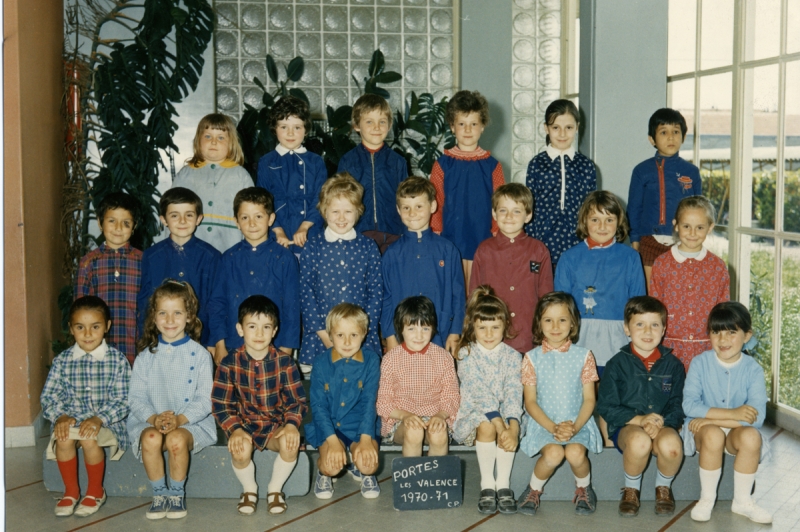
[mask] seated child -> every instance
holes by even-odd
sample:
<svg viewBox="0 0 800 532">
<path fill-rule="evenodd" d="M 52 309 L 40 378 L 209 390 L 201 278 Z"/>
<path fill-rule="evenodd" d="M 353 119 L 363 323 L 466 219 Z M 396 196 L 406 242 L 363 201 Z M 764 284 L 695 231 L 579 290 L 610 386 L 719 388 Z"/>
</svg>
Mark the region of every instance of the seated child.
<svg viewBox="0 0 800 532">
<path fill-rule="evenodd" d="M 275 459 L 267 494 L 268 513 L 283 514 L 287 509 L 282 489 L 295 467 L 299 450 L 300 435 L 298 428 L 307 409 L 305 393 L 297 367 L 291 356 L 276 349 L 272 342 L 279 327 L 279 308 L 263 295 L 253 295 L 244 300 L 238 310 L 237 333 L 244 338 L 244 345 L 227 355 L 217 368 L 211 398 L 214 416 L 228 438 L 228 449 L 231 454 L 234 472 L 243 489 L 237 508 L 240 514 L 249 515 L 255 512 L 258 499 L 258 489 L 252 457 L 254 449 L 272 451 L 280 454 Z"/>
<path fill-rule="evenodd" d="M 373 94 L 363 94 L 355 103 L 352 109 L 352 124 L 354 130 L 361 136 L 361 144 L 343 155 L 339 161 L 338 172 L 349 172 L 364 188 L 364 211 L 356 227 L 357 231 L 375 240 L 379 247 L 381 254 L 405 231 L 400 218 L 395 209 L 395 197 L 398 186 L 409 175 L 406 159 L 383 142 L 392 128 L 392 109 L 383 97 Z"/>
<path fill-rule="evenodd" d="M 97 512 L 106 499 L 103 481 L 105 466 L 105 453 L 102 447 L 111 447 L 111 460 L 118 460 L 129 444 L 124 422 L 129 412 L 127 396 L 130 377 L 130 367 L 124 355 L 117 349 L 106 344 L 104 336 L 112 325 L 110 308 L 97 296 L 83 296 L 74 301 L 69 310 L 69 329 L 76 343 L 54 359 L 41 395 L 42 415 L 54 425 L 46 458 L 56 461 L 66 490 L 55 508 L 55 516 L 88 516 Z M 88 480 L 86 494 L 77 507 L 80 496 L 78 469 L 77 448 L 83 448 Z"/>
<path fill-rule="evenodd" d="M 506 343 L 522 354 L 533 348 L 531 327 L 535 308 L 540 297 L 553 290 L 553 273 L 548 250 L 542 242 L 526 234 L 522 229 L 532 218 L 533 200 L 530 190 L 522 184 L 508 183 L 498 188 L 492 196 L 492 215 L 499 229 L 495 236 L 484 240 L 475 252 L 469 286 L 471 291 L 483 284 L 488 284 L 509 307 L 512 327 L 516 336 L 506 339 Z"/>
<path fill-rule="evenodd" d="M 151 296 L 142 337 L 139 341 L 140 352 L 133 370 L 129 394 L 130 416 L 128 420 L 128 433 L 133 442 L 133 453 L 142 460 L 153 491 L 153 501 L 145 515 L 149 519 L 178 519 L 186 516 L 185 487 L 191 453 L 196 454 L 205 447 L 217 443 L 217 432 L 211 412 L 212 360 L 210 354 L 197 342 L 202 325 L 197 316 L 198 301 L 191 286 L 186 282 L 167 279 Z M 169 449 L 169 487 L 166 482 L 163 452 Z"/>
<path fill-rule="evenodd" d="M 421 456 L 423 443 L 429 444 L 428 456 L 442 456 L 447 454 L 451 427 L 459 408 L 460 396 L 453 359 L 449 353 L 431 341 L 437 330 L 437 313 L 431 300 L 424 296 L 414 296 L 403 300 L 398 306 L 394 314 L 394 329 L 402 343 L 387 352 L 383 359 L 377 401 L 377 412 L 382 421 L 381 432 L 384 442 L 402 445 L 402 456 Z"/>
<path fill-rule="evenodd" d="M 334 346 L 319 353 L 315 359 L 311 376 L 310 396 L 313 421 L 305 426 L 306 442 L 319 449 L 318 470 L 314 487 L 315 497 L 328 500 L 333 494 L 332 476 L 336 476 L 346 466 L 348 471 L 361 485 L 361 495 L 366 498 L 377 498 L 380 493 L 380 488 L 374 475 L 378 466 L 378 439 L 380 432 L 376 410 L 376 402 L 380 372 L 380 356 L 373 350 L 361 347 L 368 329 L 369 318 L 362 308 L 352 303 L 339 303 L 329 312 L 326 319 L 326 330 Z M 353 463 L 347 464 L 347 450 Z"/>
<path fill-rule="evenodd" d="M 387 350 L 398 346 L 393 318 L 397 306 L 407 297 L 424 294 L 434 303 L 439 328 L 434 327 L 432 341 L 436 344 L 445 347 L 454 357 L 457 350 L 464 315 L 465 299 L 464 277 L 458 250 L 450 241 L 430 231 L 430 217 L 437 207 L 434 187 L 426 178 L 413 176 L 403 181 L 397 189 L 397 208 L 406 230 L 398 241 L 389 248 L 382 258 L 382 270 L 384 287 L 383 304 L 381 318 L 381 333 L 386 340 Z"/>
<path fill-rule="evenodd" d="M 169 238 L 155 244 L 145 251 L 142 258 L 141 287 L 138 296 L 138 322 L 140 334 L 144 334 L 145 320 L 151 296 L 165 279 L 173 279 L 190 283 L 199 303 L 198 317 L 205 326 L 198 341 L 205 346 L 214 345 L 209 342 L 209 304 L 220 259 L 220 253 L 211 245 L 195 237 L 194 233 L 203 219 L 203 208 L 201 199 L 191 190 L 179 187 L 170 189 L 163 194 L 159 202 L 160 220 L 169 231 Z"/>
<path fill-rule="evenodd" d="M 752 338 L 751 318 L 747 309 L 739 302 L 724 302 L 716 305 L 708 315 L 707 328 L 712 348 L 693 359 L 688 372 L 684 389 L 683 408 L 687 417 L 683 429 L 686 454 L 700 453 L 699 470 L 701 489 L 700 499 L 690 513 L 694 521 L 709 521 L 715 503 L 717 486 L 721 475 L 723 454 L 734 455 L 734 496 L 730 511 L 744 516 L 757 523 L 768 524 L 773 520 L 769 511 L 757 505 L 751 496 L 759 463 L 768 452 L 768 442 L 759 430 L 765 420 L 767 397 L 763 369 L 755 359 L 743 352 L 743 347 Z"/>
<path fill-rule="evenodd" d="M 105 241 L 97 248 L 89 252 L 81 259 L 76 281 L 74 295 L 75 299 L 86 295 L 98 296 L 110 307 L 112 327 L 108 334 L 108 343 L 124 353 L 130 364 L 133 364 L 136 354 L 137 321 L 136 314 L 137 297 L 140 289 L 142 252 L 132 247 L 130 240 L 136 225 L 138 202 L 130 195 L 120 192 L 112 192 L 102 199 L 96 211 L 99 226 Z"/>
<path fill-rule="evenodd" d="M 655 514 L 670 515 L 674 512 L 675 504 L 671 488 L 672 481 L 682 462 L 682 443 L 677 431 L 683 423 L 682 401 L 685 376 L 682 363 L 672 354 L 670 349 L 660 345 L 666 327 L 667 311 L 661 302 L 649 296 L 637 296 L 629 300 L 624 309 L 625 332 L 631 339 L 630 344 L 622 347 L 618 353 L 607 362 L 600 384 L 597 412 L 607 423 L 609 435 L 615 446 L 623 456 L 625 482 L 619 507 L 619 514 L 624 517 L 638 516 L 641 478 L 651 454 L 657 458 L 657 472 L 655 494 Z"/>
</svg>

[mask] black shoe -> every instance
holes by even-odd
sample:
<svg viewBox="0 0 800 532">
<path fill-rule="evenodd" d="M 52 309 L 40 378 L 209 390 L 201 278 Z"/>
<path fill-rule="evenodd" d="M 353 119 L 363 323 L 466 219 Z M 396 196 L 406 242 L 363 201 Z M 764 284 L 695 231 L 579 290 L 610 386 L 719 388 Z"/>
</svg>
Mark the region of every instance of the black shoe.
<svg viewBox="0 0 800 532">
<path fill-rule="evenodd" d="M 497 512 L 497 493 L 491 489 L 485 489 L 480 491 L 480 497 L 478 507 L 480 513 L 485 514 L 493 514 Z"/>
<path fill-rule="evenodd" d="M 517 512 L 517 503 L 512 490 L 510 489 L 501 489 L 497 491 L 497 504 L 499 512 L 505 514 L 513 514 Z"/>
<path fill-rule="evenodd" d="M 535 515 L 540 505 L 540 497 L 543 491 L 534 490 L 528 485 L 520 497 L 517 510 L 520 513 L 530 515 Z"/>
<path fill-rule="evenodd" d="M 590 483 L 590 485 L 584 488 L 576 488 L 575 495 L 573 501 L 575 505 L 575 512 L 579 515 L 588 515 L 594 513 L 596 509 L 597 498 L 595 493 Z"/>
</svg>

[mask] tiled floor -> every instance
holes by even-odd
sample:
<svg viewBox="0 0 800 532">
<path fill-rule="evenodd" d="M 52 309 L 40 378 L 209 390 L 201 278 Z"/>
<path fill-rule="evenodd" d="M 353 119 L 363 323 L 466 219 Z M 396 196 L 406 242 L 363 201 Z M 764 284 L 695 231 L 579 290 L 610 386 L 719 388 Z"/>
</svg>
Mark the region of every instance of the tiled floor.
<svg viewBox="0 0 800 532">
<path fill-rule="evenodd" d="M 800 438 L 775 428 L 766 428 L 765 432 L 772 438 L 773 460 L 762 465 L 757 477 L 756 497 L 761 505 L 774 512 L 774 525 L 763 527 L 731 513 L 729 500 L 718 503 L 709 523 L 694 523 L 687 514 L 693 501 L 678 501 L 678 510 L 672 519 L 658 518 L 652 514 L 653 502 L 644 502 L 638 518 L 626 519 L 618 517 L 616 503 L 601 501 L 595 514 L 587 517 L 574 516 L 570 502 L 544 502 L 537 516 L 511 515 L 482 516 L 476 509 L 479 487 L 477 465 L 473 455 L 463 455 L 466 462 L 464 508 L 401 513 L 393 510 L 389 474 L 384 470 L 381 474 L 383 493 L 377 500 L 365 500 L 360 496 L 357 483 L 345 476 L 336 483 L 334 498 L 328 501 L 317 500 L 312 494 L 301 498 L 289 498 L 289 511 L 281 517 L 269 517 L 263 497 L 255 516 L 249 517 L 238 516 L 232 499 L 189 499 L 187 518 L 174 521 L 148 521 L 144 515 L 149 498 L 110 498 L 101 511 L 89 518 L 57 518 L 52 514 L 57 493 L 46 491 L 42 482 L 41 457 L 45 439 L 35 448 L 5 449 L 6 505 L 6 531 L 57 531 L 86 530 L 90 532 L 134 530 L 251 531 L 279 530 L 286 531 L 382 530 L 422 532 L 429 530 L 440 532 L 467 530 L 505 532 L 516 529 L 527 529 L 535 525 L 538 530 L 579 531 L 608 530 L 620 531 L 703 531 L 746 532 L 769 529 L 780 532 L 795 530 L 800 532 Z"/>
</svg>

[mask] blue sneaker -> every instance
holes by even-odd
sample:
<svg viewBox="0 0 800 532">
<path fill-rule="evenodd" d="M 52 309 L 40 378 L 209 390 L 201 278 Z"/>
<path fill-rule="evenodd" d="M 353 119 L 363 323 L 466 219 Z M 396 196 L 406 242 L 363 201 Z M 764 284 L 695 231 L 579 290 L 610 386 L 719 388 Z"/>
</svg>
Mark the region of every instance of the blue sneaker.
<svg viewBox="0 0 800 532">
<path fill-rule="evenodd" d="M 169 503 L 167 495 L 154 495 L 151 505 L 147 511 L 146 514 L 147 519 L 155 520 L 164 518 L 167 516 L 167 512 L 169 508 Z"/>
<path fill-rule="evenodd" d="M 380 487 L 374 475 L 361 475 L 361 493 L 364 498 L 371 499 L 377 498 L 380 494 Z"/>
<path fill-rule="evenodd" d="M 185 517 L 188 513 L 186 508 L 185 501 L 185 497 L 182 495 L 168 495 L 169 504 L 169 508 L 166 515 L 167 519 L 177 519 Z"/>
<path fill-rule="evenodd" d="M 361 481 L 363 476 L 359 469 L 357 468 L 355 464 L 351 462 L 346 467 L 347 472 L 351 475 L 354 480 Z"/>
<path fill-rule="evenodd" d="M 317 498 L 322 499 L 330 499 L 332 496 L 334 491 L 333 486 L 331 481 L 331 477 L 323 475 L 318 469 L 317 473 L 314 488 L 314 493 Z"/>
</svg>

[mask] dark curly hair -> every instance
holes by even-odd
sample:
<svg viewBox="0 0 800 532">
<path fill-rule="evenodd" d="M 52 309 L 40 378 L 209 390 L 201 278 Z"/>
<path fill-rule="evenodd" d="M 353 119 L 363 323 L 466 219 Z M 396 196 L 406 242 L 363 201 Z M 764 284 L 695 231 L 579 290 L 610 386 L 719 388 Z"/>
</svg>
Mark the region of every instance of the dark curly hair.
<svg viewBox="0 0 800 532">
<path fill-rule="evenodd" d="M 293 116 L 303 121 L 307 135 L 311 130 L 311 116 L 308 105 L 304 100 L 291 96 L 284 96 L 273 105 L 270 112 L 268 125 L 273 135 L 275 135 L 278 121 L 287 119 Z"/>
</svg>

